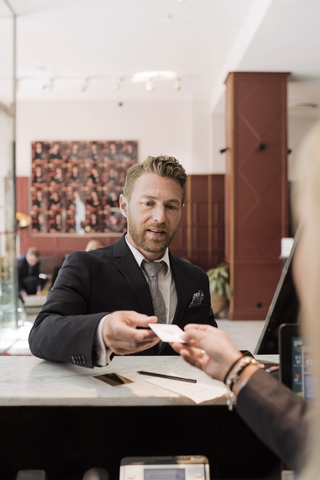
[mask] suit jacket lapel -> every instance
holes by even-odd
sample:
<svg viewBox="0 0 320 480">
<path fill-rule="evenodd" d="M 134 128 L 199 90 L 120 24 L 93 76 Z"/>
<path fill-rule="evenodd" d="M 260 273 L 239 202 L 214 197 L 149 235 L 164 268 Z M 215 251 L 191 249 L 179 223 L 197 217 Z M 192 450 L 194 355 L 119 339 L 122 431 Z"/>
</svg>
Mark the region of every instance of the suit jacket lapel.
<svg viewBox="0 0 320 480">
<path fill-rule="evenodd" d="M 149 287 L 143 274 L 126 243 L 124 234 L 114 245 L 115 264 L 119 270 L 125 277 L 134 291 L 141 305 L 142 309 L 146 315 L 153 315 L 153 307 Z M 180 324 L 183 314 L 191 299 L 185 276 L 177 258 L 169 252 L 171 269 L 175 283 L 177 295 L 177 306 L 173 321 L 174 324 Z"/>
<path fill-rule="evenodd" d="M 126 243 L 124 234 L 114 245 L 115 264 L 119 270 L 125 277 L 134 291 L 141 305 L 143 310 L 146 315 L 153 315 L 153 308 L 151 296 L 149 288 L 145 278 L 143 274 Z"/>
<path fill-rule="evenodd" d="M 130 285 L 135 292 L 145 314 L 150 316 L 154 314 L 151 296 L 149 288 L 145 278 L 143 274 L 126 243 L 124 234 L 114 245 L 115 264 L 119 270 L 125 277 L 128 281 Z M 181 320 L 186 307 L 190 301 L 188 289 L 186 283 L 186 279 L 176 258 L 169 251 L 170 259 L 170 263 L 175 283 L 177 295 L 177 306 L 173 321 L 172 323 L 179 324 Z M 159 354 L 165 345 L 161 343 L 154 347 L 155 354 Z"/>
</svg>

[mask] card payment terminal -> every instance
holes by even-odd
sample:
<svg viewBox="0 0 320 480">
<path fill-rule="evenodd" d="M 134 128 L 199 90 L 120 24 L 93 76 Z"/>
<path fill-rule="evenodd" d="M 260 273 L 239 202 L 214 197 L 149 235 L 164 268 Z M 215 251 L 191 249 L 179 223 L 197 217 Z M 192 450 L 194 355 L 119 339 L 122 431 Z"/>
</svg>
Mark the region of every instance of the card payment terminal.
<svg viewBox="0 0 320 480">
<path fill-rule="evenodd" d="M 210 480 L 209 469 L 209 463 L 207 457 L 199 455 L 190 456 L 186 456 L 158 457 L 157 456 L 147 457 L 126 457 L 121 460 L 120 467 L 120 480 Z"/>
</svg>

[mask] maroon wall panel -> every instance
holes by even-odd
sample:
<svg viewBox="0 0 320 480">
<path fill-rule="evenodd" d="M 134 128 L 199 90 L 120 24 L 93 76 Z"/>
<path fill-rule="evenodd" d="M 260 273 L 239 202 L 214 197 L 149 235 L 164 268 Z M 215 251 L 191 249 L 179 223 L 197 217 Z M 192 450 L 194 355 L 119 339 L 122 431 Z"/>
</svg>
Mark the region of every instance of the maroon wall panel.
<svg viewBox="0 0 320 480">
<path fill-rule="evenodd" d="M 224 175 L 191 175 L 188 180 L 187 202 L 188 218 L 188 245 L 189 257 L 191 261 L 206 270 L 217 265 L 224 260 Z"/>
</svg>

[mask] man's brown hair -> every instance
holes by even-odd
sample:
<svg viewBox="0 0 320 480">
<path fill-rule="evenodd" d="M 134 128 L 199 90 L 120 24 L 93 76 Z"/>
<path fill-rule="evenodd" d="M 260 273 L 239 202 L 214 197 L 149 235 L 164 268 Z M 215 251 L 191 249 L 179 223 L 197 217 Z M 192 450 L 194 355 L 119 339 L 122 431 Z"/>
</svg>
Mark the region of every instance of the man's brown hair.
<svg viewBox="0 0 320 480">
<path fill-rule="evenodd" d="M 28 257 L 29 256 L 32 255 L 36 257 L 37 258 L 41 257 L 40 256 L 40 253 L 38 249 L 35 247 L 30 247 L 27 252 Z"/>
<path fill-rule="evenodd" d="M 186 171 L 176 158 L 170 156 L 163 155 L 155 157 L 149 156 L 144 162 L 135 164 L 128 170 L 126 177 L 124 188 L 124 195 L 130 200 L 135 181 L 142 175 L 146 173 L 153 173 L 162 177 L 166 177 L 174 179 L 179 183 L 182 189 L 182 204 L 184 203 L 185 193 L 185 185 L 187 177 Z"/>
</svg>

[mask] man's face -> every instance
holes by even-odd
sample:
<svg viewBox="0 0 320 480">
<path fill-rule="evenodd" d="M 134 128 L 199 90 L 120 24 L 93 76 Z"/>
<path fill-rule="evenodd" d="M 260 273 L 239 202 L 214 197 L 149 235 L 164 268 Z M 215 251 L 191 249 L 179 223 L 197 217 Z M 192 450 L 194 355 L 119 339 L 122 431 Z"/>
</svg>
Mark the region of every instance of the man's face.
<svg viewBox="0 0 320 480">
<path fill-rule="evenodd" d="M 30 266 L 34 266 L 38 261 L 38 259 L 35 255 L 31 254 L 27 254 L 26 258 L 28 263 L 29 263 Z"/>
<path fill-rule="evenodd" d="M 130 201 L 123 195 L 120 196 L 120 205 L 121 211 L 127 219 L 127 238 L 129 242 L 149 260 L 152 261 L 161 258 L 165 250 L 170 244 L 175 234 L 181 218 L 182 202 L 183 193 L 180 184 L 176 180 L 166 177 L 162 177 L 152 173 L 147 173 L 139 177 L 134 184 L 131 196 Z"/>
</svg>

